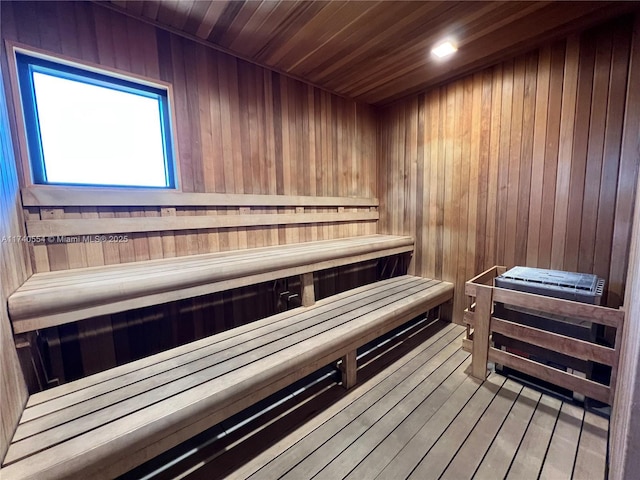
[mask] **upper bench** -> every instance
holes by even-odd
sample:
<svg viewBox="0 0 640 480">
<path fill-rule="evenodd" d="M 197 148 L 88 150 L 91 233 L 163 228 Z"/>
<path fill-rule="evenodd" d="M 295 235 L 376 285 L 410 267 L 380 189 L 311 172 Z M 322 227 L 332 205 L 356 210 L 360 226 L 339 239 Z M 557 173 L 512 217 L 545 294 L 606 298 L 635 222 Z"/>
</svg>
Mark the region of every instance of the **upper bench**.
<svg viewBox="0 0 640 480">
<path fill-rule="evenodd" d="M 413 239 L 407 236 L 369 235 L 342 239 L 309 242 L 145 261 L 33 274 L 9 299 L 8 306 L 15 333 L 21 333 L 58 325 L 87 318 L 139 308 L 217 292 L 277 279 L 413 251 Z"/>
</svg>

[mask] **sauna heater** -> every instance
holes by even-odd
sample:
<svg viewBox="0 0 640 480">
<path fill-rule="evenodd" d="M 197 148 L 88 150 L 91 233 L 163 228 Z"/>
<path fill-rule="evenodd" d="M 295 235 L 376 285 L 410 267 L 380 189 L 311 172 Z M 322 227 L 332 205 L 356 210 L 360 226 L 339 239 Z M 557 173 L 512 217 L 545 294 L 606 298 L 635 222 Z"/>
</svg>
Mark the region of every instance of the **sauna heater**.
<svg viewBox="0 0 640 480">
<path fill-rule="evenodd" d="M 509 270 L 495 279 L 496 287 L 591 304 L 600 305 L 605 281 L 595 275 L 518 266 Z M 494 306 L 494 316 L 517 323 L 595 343 L 603 343 L 604 331 L 602 326 L 578 319 L 550 314 L 496 302 Z M 600 367 L 589 362 L 574 358 L 555 351 L 546 350 L 496 333 L 493 337 L 495 347 L 565 371 L 571 371 L 575 374 L 591 378 L 606 376 L 608 372 L 600 372 Z M 581 396 L 525 375 L 512 369 L 496 365 L 496 370 L 506 375 L 511 375 L 542 388 L 563 396 L 569 396 L 579 401 L 584 400 Z"/>
</svg>

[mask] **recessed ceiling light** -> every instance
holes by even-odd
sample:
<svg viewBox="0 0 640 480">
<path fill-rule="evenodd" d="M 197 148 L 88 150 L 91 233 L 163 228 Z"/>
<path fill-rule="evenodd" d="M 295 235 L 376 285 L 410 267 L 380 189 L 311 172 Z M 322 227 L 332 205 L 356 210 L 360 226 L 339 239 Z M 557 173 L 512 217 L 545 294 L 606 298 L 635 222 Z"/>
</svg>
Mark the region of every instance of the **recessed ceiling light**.
<svg viewBox="0 0 640 480">
<path fill-rule="evenodd" d="M 435 55 L 440 58 L 450 55 L 457 51 L 457 49 L 451 42 L 447 41 L 447 42 L 442 43 L 432 49 L 431 52 Z"/>
</svg>

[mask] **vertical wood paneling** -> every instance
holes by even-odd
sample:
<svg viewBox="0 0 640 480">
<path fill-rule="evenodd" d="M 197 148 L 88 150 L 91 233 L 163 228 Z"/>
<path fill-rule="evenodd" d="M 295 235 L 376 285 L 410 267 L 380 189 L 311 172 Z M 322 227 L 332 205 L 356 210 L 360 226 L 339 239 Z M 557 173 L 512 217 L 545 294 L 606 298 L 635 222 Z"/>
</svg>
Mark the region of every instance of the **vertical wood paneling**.
<svg viewBox="0 0 640 480">
<path fill-rule="evenodd" d="M 555 221 L 557 181 L 558 167 L 569 163 L 560 161 L 559 151 L 560 145 L 560 131 L 562 107 L 563 78 L 565 58 L 565 42 L 561 42 L 551 46 L 550 87 L 548 99 L 548 113 L 546 129 L 546 141 L 544 153 L 544 167 L 542 191 L 542 217 L 540 227 L 537 265 L 544 268 L 549 268 L 553 251 L 553 236 L 555 231 L 557 236 L 563 238 Z M 543 102 L 545 97 L 541 97 Z M 558 218 L 562 217 L 559 213 Z"/>
<path fill-rule="evenodd" d="M 491 104 L 482 110 L 485 117 L 489 116 L 491 125 L 489 141 L 490 145 L 487 207 L 487 221 L 485 231 L 486 243 L 484 259 L 491 258 L 496 258 L 497 232 L 497 222 L 498 198 L 499 190 L 498 186 L 499 158 L 501 118 L 498 114 L 491 115 L 491 112 L 500 112 L 502 101 L 502 83 L 501 79 L 502 65 L 497 65 L 492 72 L 484 72 L 492 76 L 492 85 Z"/>
<path fill-rule="evenodd" d="M 495 264 L 532 266 L 595 273 L 607 279 L 607 304 L 619 307 L 629 245 L 628 220 L 630 198 L 621 194 L 620 187 L 629 195 L 633 190 L 629 182 L 637 178 L 638 159 L 620 158 L 624 114 L 631 108 L 639 109 L 640 105 L 629 105 L 627 84 L 632 23 L 628 19 L 617 21 L 568 39 L 387 108 L 381 112 L 380 169 L 389 173 L 379 177 L 382 207 L 381 231 L 397 234 L 420 232 L 413 268 L 417 275 L 436 276 L 455 283 L 454 318 L 459 322 L 464 305 L 464 280 Z M 437 242 L 438 226 L 418 210 L 442 214 L 443 242 Z M 426 172 L 435 180 L 419 183 L 412 177 Z M 442 145 L 434 156 L 434 145 Z"/>
<path fill-rule="evenodd" d="M 295 195 L 377 197 L 376 131 L 377 123 L 375 108 L 339 97 L 89 2 L 2 2 L 2 40 L 17 41 L 40 49 L 171 83 L 175 102 L 174 142 L 179 163 L 179 185 L 183 192 L 251 193 Z M 91 319 L 68 327 L 47 329 L 40 334 L 49 347 L 48 374 L 62 383 L 273 313 L 274 294 L 269 284 L 250 288 L 109 316 Z M 311 225 L 130 234 L 130 242 L 123 243 L 38 245 L 27 255 L 36 272 L 118 263 L 361 234 L 376 233 L 376 223 Z M 101 218 L 196 215 L 237 215 L 273 211 L 247 208 L 179 208 L 164 206 L 157 208 L 79 208 L 29 210 L 29 218 Z M 3 318 L 3 341 L 11 342 L 9 321 Z M 17 120 L 9 97 L 9 112 L 14 134 Z M 3 349 L 9 356 L 16 352 L 13 346 Z M 10 429 L 3 424 L 3 442 Z M 17 183 L 12 183 L 12 195 L 17 195 Z M 296 209 L 279 209 L 294 214 Z"/>
<path fill-rule="evenodd" d="M 34 2 L 3 2 L 3 39 L 17 41 L 50 51 L 172 83 L 175 102 L 174 135 L 179 162 L 179 185 L 184 192 L 254 193 L 303 195 L 376 197 L 376 118 L 374 108 L 339 97 L 138 21 L 95 4 Z M 111 249 L 105 246 L 104 261 L 108 263 L 126 262 L 149 258 L 151 251 L 156 256 L 169 256 L 313 239 L 321 227 L 303 225 L 261 229 L 229 229 L 222 231 L 167 232 L 135 235 L 130 245 L 121 245 Z M 89 245 L 47 245 L 48 267 L 33 262 L 38 271 L 99 264 L 102 260 L 88 253 Z M 375 225 L 339 224 L 324 229 L 324 238 L 375 233 Z M 121 217 L 162 214 L 157 208 L 147 212 L 101 208 L 99 215 Z M 83 216 L 78 212 L 59 212 L 55 215 Z M 229 209 L 222 214 L 237 215 L 239 209 Z M 273 236 L 278 231 L 284 232 L 282 237 Z"/>
<path fill-rule="evenodd" d="M 512 62 L 506 62 L 502 71 L 502 98 L 500 115 L 501 119 L 500 125 L 499 138 L 500 147 L 498 161 L 498 194 L 497 207 L 496 250 L 494 253 L 497 263 L 506 264 L 505 258 L 506 242 L 507 233 L 506 228 L 506 214 L 508 203 L 508 185 L 509 163 L 510 153 L 509 148 L 511 129 L 511 124 L 513 97 L 513 75 L 514 63 Z M 492 114 L 498 114 L 497 111 Z"/>
<path fill-rule="evenodd" d="M 640 231 L 640 196 L 637 192 L 640 187 L 640 178 L 637 185 L 631 175 L 619 179 L 617 190 L 617 206 L 615 214 L 611 268 L 611 281 L 610 298 L 620 299 L 623 290 L 625 259 L 620 254 L 620 239 L 627 237 L 632 229 L 631 242 L 625 298 L 626 311 L 624 336 L 619 367 L 617 385 L 612 413 L 610 440 L 610 468 L 609 479 L 614 480 L 621 480 L 635 477 L 640 467 L 640 458 L 637 453 L 640 448 L 640 430 L 638 426 L 637 406 L 640 401 L 640 312 Z M 640 162 L 640 92 L 637 86 L 640 82 L 640 15 L 635 20 L 633 31 L 633 41 L 631 49 L 631 63 L 628 76 L 620 160 L 621 168 L 637 169 Z M 635 212 L 634 209 L 634 188 L 635 192 Z"/>
<path fill-rule="evenodd" d="M 517 210 L 518 200 L 520 169 L 524 167 L 521 152 L 521 146 L 523 134 L 524 79 L 525 71 L 524 58 L 519 58 L 514 63 L 514 70 L 513 87 L 511 95 L 511 121 L 508 154 L 508 169 L 506 199 L 506 225 L 504 231 L 504 262 L 508 264 L 516 264 L 516 235 L 518 220 L 518 214 Z"/>
<path fill-rule="evenodd" d="M 621 148 L 624 114 L 630 44 L 628 40 L 630 35 L 627 29 L 618 29 L 614 36 L 611 68 L 609 100 L 607 112 L 603 154 L 603 165 L 600 186 L 600 200 L 598 206 L 594 261 L 594 272 L 603 277 L 608 274 L 611 253 L 616 195 Z"/>
<path fill-rule="evenodd" d="M 376 132 L 377 124 L 375 109 L 334 95 L 87 2 L 4 3 L 2 7 L 2 39 L 16 41 L 49 51 L 171 83 L 173 87 L 175 120 L 174 137 L 177 152 L 180 188 L 186 192 L 246 193 L 373 197 L 377 196 Z M 40 333 L 50 347 L 49 376 L 64 382 L 273 313 L 271 285 L 263 285 L 229 294 L 221 294 L 81 322 L 68 328 L 53 328 Z M 125 262 L 352 235 L 376 233 L 376 224 L 372 222 L 359 225 L 294 226 L 132 234 L 125 244 L 52 244 L 35 246 L 24 258 L 29 258 L 36 272 Z M 27 213 L 38 218 L 79 218 L 196 215 L 234 215 L 262 212 L 258 209 L 208 208 L 182 209 L 166 206 L 159 208 L 44 209 Z M 3 392 L 7 381 L 22 402 L 23 383 L 18 370 L 5 369 L 15 352 L 8 319 L 3 316 L 3 342 L 12 347 L 3 348 Z M 3 408 L 2 452 L 12 431 L 12 415 L 18 415 L 17 407 L 6 416 Z M 9 98 L 9 110 L 13 133 L 17 121 Z M 15 290 L 25 276 L 8 285 Z M 17 182 L 10 185 L 12 195 L 17 195 Z M 248 304 L 266 306 L 259 309 L 247 309 Z"/>
<path fill-rule="evenodd" d="M 4 458 L 10 441 L 27 399 L 27 390 L 17 355 L 6 305 L 8 296 L 16 290 L 31 274 L 27 253 L 26 245 L 12 237 L 24 235 L 24 229 L 21 224 L 19 184 L 15 165 L 14 154 L 10 136 L 5 93 L 0 90 L 0 262 L 0 403 L 2 410 L 0 414 L 0 460 Z M 3 58 L 0 67 L 0 86 L 4 85 L 4 73 L 6 64 Z M 0 51 L 5 50 L 2 45 Z"/>
<path fill-rule="evenodd" d="M 527 262 L 534 262 L 538 257 L 540 238 L 540 228 L 543 216 L 542 207 L 542 195 L 544 184 L 544 156 L 546 141 L 546 130 L 548 115 L 548 102 L 535 102 L 535 122 L 534 127 L 532 161 L 531 184 L 529 207 L 529 223 L 527 243 Z M 551 52 L 549 47 L 540 50 L 538 57 L 538 71 L 535 98 L 547 98 L 549 94 L 550 82 L 550 72 Z"/>
<path fill-rule="evenodd" d="M 579 139 L 579 135 L 587 135 L 590 116 L 587 110 L 576 113 L 576 100 L 578 67 L 578 59 L 582 58 L 581 64 L 585 66 L 585 76 L 590 79 L 593 75 L 593 64 L 584 61 L 585 53 L 588 60 L 591 56 L 588 47 L 582 51 L 578 38 L 572 37 L 567 42 L 565 57 L 565 68 L 562 95 L 562 109 L 560 119 L 560 129 L 558 163 L 556 174 L 555 197 L 550 268 L 559 268 L 564 264 L 566 269 L 573 271 L 577 270 L 576 262 L 580 235 L 580 226 L 576 223 L 581 221 L 581 190 L 584 186 L 584 156 L 571 157 L 573 146 L 586 145 L 587 137 Z M 581 93 L 588 99 L 592 98 L 590 88 L 586 87 Z M 568 218 L 574 219 L 570 229 L 568 229 Z M 587 39 L 586 44 L 592 43 Z"/>
<path fill-rule="evenodd" d="M 516 237 L 516 263 L 525 263 L 526 259 L 529 218 L 529 201 L 531 194 L 531 185 L 533 154 L 533 142 L 535 122 L 536 95 L 537 89 L 537 55 L 533 54 L 526 57 L 523 108 L 523 122 L 522 129 L 524 133 L 522 138 L 520 155 L 522 166 L 519 179 Z"/>
</svg>

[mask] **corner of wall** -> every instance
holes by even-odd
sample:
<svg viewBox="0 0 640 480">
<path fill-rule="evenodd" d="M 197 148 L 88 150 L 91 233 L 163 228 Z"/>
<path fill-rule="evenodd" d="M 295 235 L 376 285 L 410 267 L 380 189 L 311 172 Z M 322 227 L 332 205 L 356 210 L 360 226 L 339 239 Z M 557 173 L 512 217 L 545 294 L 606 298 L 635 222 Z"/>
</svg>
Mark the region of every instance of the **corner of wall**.
<svg viewBox="0 0 640 480">
<path fill-rule="evenodd" d="M 0 161 L 0 260 L 2 264 L 0 271 L 0 402 L 2 420 L 0 434 L 0 461 L 4 458 L 9 444 L 19 420 L 28 397 L 27 389 L 18 358 L 7 308 L 7 298 L 30 274 L 29 266 L 24 245 L 14 238 L 23 234 L 22 217 L 20 209 L 20 190 L 9 127 L 6 99 L 3 80 L 3 70 L 0 65 L 0 151 L 2 155 Z"/>
<path fill-rule="evenodd" d="M 632 224 L 632 229 L 624 304 L 626 311 L 625 321 L 618 375 L 611 420 L 609 449 L 610 459 L 609 478 L 613 480 L 623 480 L 637 477 L 637 473 L 640 469 L 640 457 L 636 454 L 640 449 L 640 421 L 635 413 L 640 402 L 640 303 L 638 299 L 640 295 L 640 177 L 636 189 L 636 196 Z M 637 169 L 640 164 L 640 115 L 638 111 L 640 96 L 637 86 L 640 79 L 640 13 L 635 18 L 631 54 L 631 65 L 629 73 L 628 94 L 622 156 L 635 163 Z"/>
</svg>

